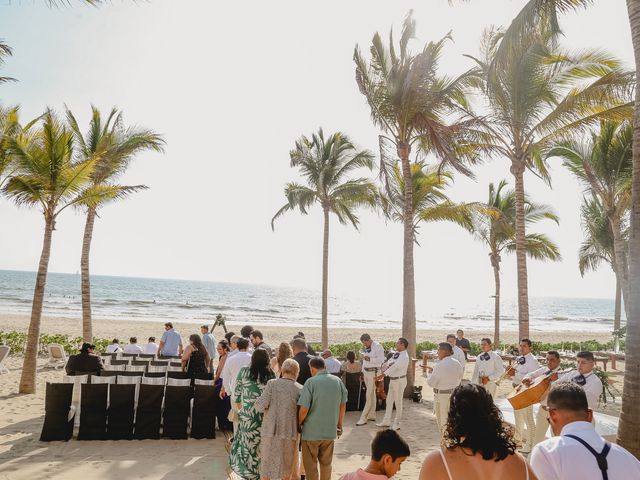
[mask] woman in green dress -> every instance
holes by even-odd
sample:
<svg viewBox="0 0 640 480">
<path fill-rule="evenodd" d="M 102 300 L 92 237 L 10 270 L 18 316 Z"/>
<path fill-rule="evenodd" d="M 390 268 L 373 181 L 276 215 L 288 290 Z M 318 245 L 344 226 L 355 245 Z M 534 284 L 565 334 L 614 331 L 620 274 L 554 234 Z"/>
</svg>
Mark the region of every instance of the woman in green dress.
<svg viewBox="0 0 640 480">
<path fill-rule="evenodd" d="M 260 480 L 260 434 L 263 417 L 263 413 L 257 411 L 254 407 L 254 403 L 261 395 L 268 381 L 276 377 L 269 366 L 270 362 L 268 351 L 262 349 L 257 349 L 253 352 L 250 365 L 241 369 L 238 374 L 233 400 L 236 404 L 238 409 L 238 430 L 235 434 L 231 449 L 230 460 L 231 469 L 244 480 Z"/>
</svg>

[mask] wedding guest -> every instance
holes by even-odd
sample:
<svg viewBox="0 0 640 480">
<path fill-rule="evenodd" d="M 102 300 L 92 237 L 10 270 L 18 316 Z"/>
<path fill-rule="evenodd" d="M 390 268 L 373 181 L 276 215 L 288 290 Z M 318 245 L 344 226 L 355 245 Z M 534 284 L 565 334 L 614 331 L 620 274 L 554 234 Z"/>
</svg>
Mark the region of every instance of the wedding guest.
<svg viewBox="0 0 640 480">
<path fill-rule="evenodd" d="M 551 428 L 555 436 L 536 445 L 532 450 L 530 460 L 532 468 L 540 480 L 567 480 L 634 479 L 640 478 L 640 462 L 630 453 L 622 447 L 608 442 L 597 433 L 592 423 L 593 412 L 589 407 L 587 394 L 584 388 L 574 382 L 558 382 L 552 386 L 548 395 L 546 407 L 548 411 Z"/>
<path fill-rule="evenodd" d="M 94 354 L 95 345 L 88 343 L 83 343 L 79 354 L 71 355 L 68 360 L 65 368 L 67 375 L 77 375 L 89 372 L 98 375 L 102 369 L 102 363 L 100 358 Z"/>
<path fill-rule="evenodd" d="M 155 343 L 156 339 L 154 336 L 148 338 L 148 342 L 143 348 L 145 354 L 151 354 L 156 355 L 158 350 L 158 344 Z"/>
<path fill-rule="evenodd" d="M 332 356 L 332 352 L 328 349 L 323 351 L 322 357 L 325 361 L 326 368 L 329 373 L 334 374 L 339 374 L 341 370 L 342 365 L 339 360 Z"/>
<path fill-rule="evenodd" d="M 255 410 L 264 413 L 261 430 L 260 465 L 260 473 L 263 480 L 276 479 L 288 479 L 295 470 L 294 466 L 297 460 L 297 403 L 301 393 L 302 386 L 296 382 L 299 371 L 299 365 L 295 360 L 289 358 L 284 360 L 280 369 L 281 377 L 268 382 L 265 389 L 260 397 L 255 403 Z"/>
<path fill-rule="evenodd" d="M 465 368 L 467 358 L 465 352 L 461 348 L 456 345 L 457 340 L 455 335 L 449 333 L 446 338 L 447 342 L 452 345 L 453 351 L 453 358 L 457 360 L 461 365 L 463 369 L 464 374 L 464 366 Z"/>
<path fill-rule="evenodd" d="M 280 376 L 282 366 L 285 360 L 293 358 L 293 351 L 290 344 L 287 342 L 282 342 L 279 346 L 277 355 L 270 360 L 270 365 L 276 376 Z"/>
<path fill-rule="evenodd" d="M 262 332 L 258 330 L 253 330 L 250 335 L 250 341 L 254 348 L 254 349 L 258 349 L 258 348 L 266 350 L 270 357 L 272 356 L 272 350 L 270 346 L 264 342 L 264 338 Z"/>
<path fill-rule="evenodd" d="M 360 373 L 362 370 L 361 364 L 356 358 L 355 352 L 349 350 L 346 355 L 346 360 L 342 363 L 341 370 L 347 373 Z"/>
<path fill-rule="evenodd" d="M 314 357 L 309 361 L 312 377 L 306 382 L 298 403 L 299 407 L 298 420 L 302 430 L 302 458 L 307 480 L 330 480 L 331 475 L 334 444 L 336 437 L 342 434 L 343 419 L 346 409 L 347 391 L 342 381 L 326 371 L 323 358 Z M 320 470 L 318 474 L 318 465 Z"/>
<path fill-rule="evenodd" d="M 307 353 L 312 356 L 316 356 L 317 354 L 314 349 L 313 349 L 309 343 L 307 343 Z M 306 339 L 305 334 L 301 331 L 300 331 L 292 338 L 300 338 L 306 341 Z"/>
<path fill-rule="evenodd" d="M 190 377 L 194 378 L 197 375 L 207 374 L 209 370 L 208 366 L 211 364 L 211 359 L 199 335 L 193 333 L 189 338 L 189 345 L 186 347 L 182 356 L 182 369 L 188 373 Z"/>
<path fill-rule="evenodd" d="M 222 372 L 223 387 L 220 393 L 220 399 L 227 395 L 233 399 L 235 393 L 237 380 L 240 370 L 251 363 L 252 354 L 247 351 L 249 344 L 247 339 L 242 337 L 238 338 L 234 336 L 232 339 L 237 338 L 236 344 L 237 346 L 237 353 L 232 355 L 233 352 L 229 353 Z M 235 403 L 231 401 L 231 416 L 234 427 L 234 433 L 238 428 L 238 410 Z"/>
<path fill-rule="evenodd" d="M 265 349 L 256 349 L 251 356 L 250 365 L 244 367 L 239 371 L 233 397 L 233 402 L 238 413 L 238 427 L 235 432 L 230 454 L 230 465 L 232 470 L 244 480 L 260 480 L 260 446 L 261 440 L 260 429 L 262 425 L 263 413 L 255 408 L 255 403 L 265 389 L 267 382 L 275 377 L 269 366 L 269 356 Z M 246 349 L 244 337 L 237 341 Z"/>
<path fill-rule="evenodd" d="M 119 353 L 123 351 L 123 350 L 119 344 L 119 340 L 116 338 L 114 338 L 111 344 L 107 346 L 105 352 L 108 353 Z"/>
<path fill-rule="evenodd" d="M 235 332 L 231 331 L 225 333 L 224 337 L 230 345 L 231 341 L 231 338 L 236 335 Z"/>
<path fill-rule="evenodd" d="M 420 473 L 419 480 L 448 480 L 464 478 L 466 480 L 537 480 L 523 456 L 517 453 L 513 430 L 505 423 L 500 411 L 495 405 L 491 396 L 486 389 L 476 384 L 465 384 L 455 388 L 452 395 L 444 435 L 444 447 L 430 453 L 425 458 Z"/>
<path fill-rule="evenodd" d="M 167 322 L 165 325 L 165 331 L 162 336 L 159 346 L 159 355 L 164 356 L 175 356 L 182 355 L 183 349 L 182 339 L 180 335 L 174 328 L 171 322 Z"/>
<path fill-rule="evenodd" d="M 216 401 L 215 411 L 219 429 L 225 431 L 233 431 L 233 424 L 228 419 L 231 408 L 230 396 L 225 396 L 224 398 L 220 398 L 220 393 L 222 389 L 222 385 L 223 381 L 221 376 L 229 351 L 229 346 L 227 340 L 223 339 L 217 344 L 218 362 L 214 378 L 215 385 L 214 394 Z"/>
<path fill-rule="evenodd" d="M 458 329 L 456 333 L 456 346 L 457 346 L 463 350 L 465 357 L 466 361 L 469 351 L 470 353 L 471 347 L 470 343 L 468 339 L 464 337 L 464 333 L 462 329 Z"/>
<path fill-rule="evenodd" d="M 311 371 L 309 366 L 309 362 L 313 357 L 307 353 L 307 346 L 305 340 L 301 338 L 294 338 L 291 343 L 292 349 L 294 354 L 293 359 L 300 365 L 300 372 L 298 378 L 298 382 L 303 386 L 311 376 Z"/>
<path fill-rule="evenodd" d="M 240 333 L 241 337 L 245 338 L 249 340 L 250 340 L 250 336 L 254 329 L 251 325 L 246 325 L 241 328 Z"/>
<path fill-rule="evenodd" d="M 341 476 L 339 480 L 386 480 L 393 477 L 400 471 L 400 467 L 410 454 L 410 449 L 407 443 L 402 439 L 398 433 L 390 429 L 378 431 L 373 440 L 371 446 L 371 459 L 367 467 Z"/>
<path fill-rule="evenodd" d="M 123 352 L 129 354 L 140 354 L 144 353 L 144 352 L 143 348 L 138 345 L 137 342 L 137 338 L 132 336 L 129 340 L 129 344 L 124 347 Z"/>
<path fill-rule="evenodd" d="M 212 362 L 206 367 L 211 371 L 213 371 L 213 361 L 216 355 L 216 340 L 214 334 L 210 333 L 207 325 L 201 325 L 202 342 Z"/>
</svg>

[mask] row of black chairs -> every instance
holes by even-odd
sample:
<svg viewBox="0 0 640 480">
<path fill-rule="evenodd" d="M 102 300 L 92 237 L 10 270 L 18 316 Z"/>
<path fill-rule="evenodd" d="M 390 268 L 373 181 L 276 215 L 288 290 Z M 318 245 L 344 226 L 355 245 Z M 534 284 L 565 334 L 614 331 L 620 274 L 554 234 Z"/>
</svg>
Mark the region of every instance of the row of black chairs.
<svg viewBox="0 0 640 480">
<path fill-rule="evenodd" d="M 104 358 L 105 357 L 109 357 L 113 360 L 119 358 L 145 359 L 152 360 L 156 359 L 161 360 L 180 360 L 182 356 L 169 356 L 152 354 L 126 353 L 120 352 L 118 353 L 101 353 L 100 356 Z"/>
<path fill-rule="evenodd" d="M 202 438 L 215 439 L 215 414 L 216 400 L 214 386 L 204 385 L 185 386 L 139 385 L 138 402 L 135 408 L 136 384 L 81 384 L 80 416 L 78 440 L 119 440 L 168 438 L 173 439 Z M 73 436 L 75 413 L 72 409 L 73 389 L 74 385 L 70 383 L 46 383 L 45 418 L 40 438 L 41 441 L 69 441 Z"/>
<path fill-rule="evenodd" d="M 87 376 L 87 383 L 91 384 L 94 377 L 116 377 L 120 376 L 127 377 L 155 378 L 178 379 L 192 379 L 192 386 L 196 380 L 202 380 L 213 381 L 214 378 L 213 373 L 209 373 L 197 374 L 193 376 L 185 372 L 178 371 L 160 372 L 125 371 L 107 370 L 101 370 L 98 375 L 97 371 L 79 372 L 74 376 Z"/>
</svg>

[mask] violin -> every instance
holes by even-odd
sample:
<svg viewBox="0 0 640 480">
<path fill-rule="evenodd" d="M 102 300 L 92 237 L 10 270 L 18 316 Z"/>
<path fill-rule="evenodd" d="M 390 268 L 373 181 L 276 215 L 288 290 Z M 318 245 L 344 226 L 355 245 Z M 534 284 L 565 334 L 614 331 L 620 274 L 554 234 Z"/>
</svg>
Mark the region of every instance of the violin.
<svg viewBox="0 0 640 480">
<path fill-rule="evenodd" d="M 387 395 L 385 391 L 384 380 L 384 375 L 379 375 L 381 376 L 377 377 L 375 382 L 376 384 L 376 395 L 379 400 L 386 400 L 387 396 Z"/>
</svg>

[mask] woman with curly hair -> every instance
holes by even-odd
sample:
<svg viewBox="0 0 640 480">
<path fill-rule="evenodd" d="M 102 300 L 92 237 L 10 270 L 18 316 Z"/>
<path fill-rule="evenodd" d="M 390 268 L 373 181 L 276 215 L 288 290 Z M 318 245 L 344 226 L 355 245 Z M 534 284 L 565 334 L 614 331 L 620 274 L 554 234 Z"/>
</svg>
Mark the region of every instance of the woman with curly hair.
<svg viewBox="0 0 640 480">
<path fill-rule="evenodd" d="M 271 359 L 270 365 L 276 376 L 279 377 L 281 373 L 281 369 L 284 361 L 293 357 L 293 351 L 291 345 L 287 342 L 282 342 L 279 346 L 277 355 Z"/>
<path fill-rule="evenodd" d="M 451 397 L 450 406 L 443 441 L 444 447 L 427 455 L 421 468 L 419 480 L 483 480 L 487 479 L 498 480 L 537 480 L 524 458 L 515 451 L 517 447 L 512 428 L 505 423 L 500 410 L 496 407 L 490 394 L 481 386 L 474 384 L 466 384 L 455 388 Z"/>
</svg>

